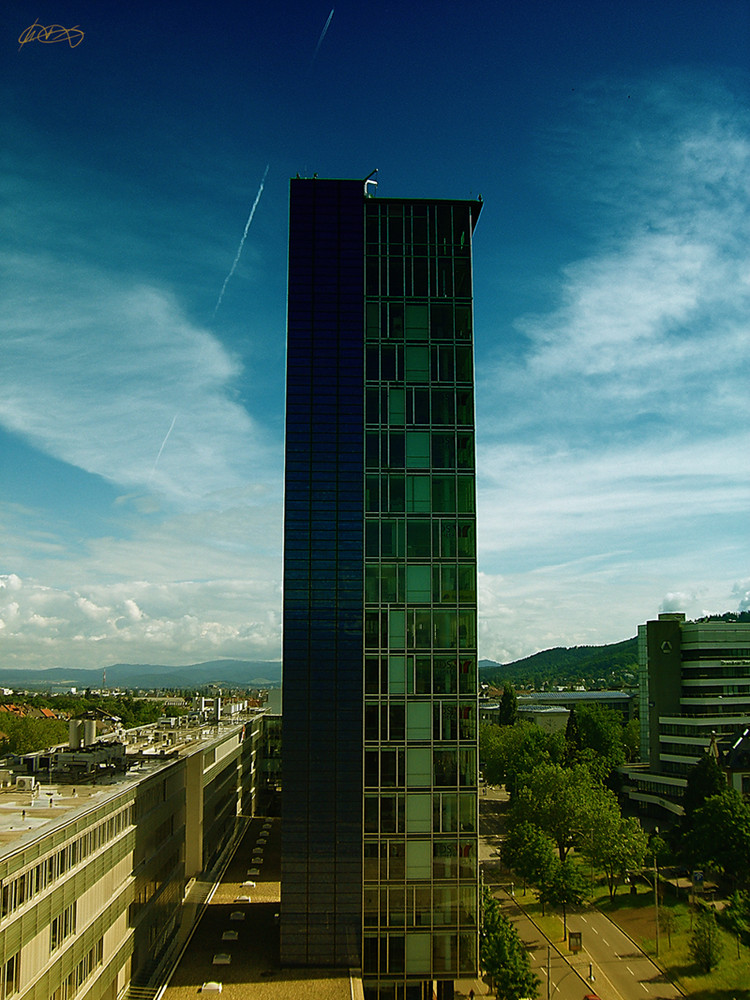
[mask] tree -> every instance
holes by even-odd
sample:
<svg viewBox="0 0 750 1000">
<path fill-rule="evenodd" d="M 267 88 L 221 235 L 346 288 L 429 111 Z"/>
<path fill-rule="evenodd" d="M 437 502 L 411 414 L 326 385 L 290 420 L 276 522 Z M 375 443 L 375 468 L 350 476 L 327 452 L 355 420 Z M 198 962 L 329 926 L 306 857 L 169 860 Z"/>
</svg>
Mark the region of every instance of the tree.
<svg viewBox="0 0 750 1000">
<path fill-rule="evenodd" d="M 524 880 L 524 892 L 527 882 L 539 884 L 544 874 L 550 867 L 554 858 L 554 847 L 550 838 L 534 823 L 524 822 L 510 826 L 502 850 L 504 862 Z"/>
<path fill-rule="evenodd" d="M 720 916 L 721 923 L 729 929 L 736 937 L 739 957 L 739 943 L 741 939 L 746 941 L 750 932 L 750 892 L 735 891 L 729 899 L 726 907 Z"/>
<path fill-rule="evenodd" d="M 2 721 L 3 734 L 0 743 L 0 752 L 20 755 L 50 748 L 68 741 L 68 727 L 65 721 L 54 719 L 42 719 L 31 717 L 21 717 L 8 714 L 4 715 Z"/>
<path fill-rule="evenodd" d="M 568 716 L 565 732 L 566 746 L 566 761 L 572 763 L 575 756 L 580 749 L 581 745 L 576 713 L 575 709 L 571 709 Z"/>
<path fill-rule="evenodd" d="M 540 888 L 540 900 L 543 906 L 547 904 L 562 910 L 564 930 L 564 938 L 567 938 L 567 907 L 573 905 L 579 905 L 585 896 L 587 887 L 585 877 L 581 871 L 579 864 L 574 861 L 572 857 L 568 857 L 563 860 L 553 857 L 552 862 L 544 875 L 544 880 Z"/>
<path fill-rule="evenodd" d="M 500 725 L 505 726 L 514 724 L 517 720 L 517 699 L 515 690 L 512 684 L 505 683 L 499 703 L 498 720 Z"/>
<path fill-rule="evenodd" d="M 588 769 L 580 765 L 569 768 L 550 763 L 537 766 L 532 772 L 524 777 L 524 783 L 511 810 L 511 823 L 528 821 L 538 826 L 551 837 L 557 847 L 560 859 L 564 861 L 568 852 L 590 823 L 589 816 L 589 803 L 604 789 L 595 780 Z"/>
<path fill-rule="evenodd" d="M 686 778 L 686 786 L 682 801 L 688 827 L 696 810 L 704 805 L 707 799 L 726 790 L 727 786 L 726 778 L 713 753 L 707 752 L 699 760 L 688 772 Z"/>
<path fill-rule="evenodd" d="M 526 997 L 533 998 L 538 996 L 539 978 L 532 972 L 528 954 L 522 945 L 517 933 L 510 920 L 501 913 L 499 905 L 489 892 L 485 890 L 483 910 L 483 923 L 480 941 L 481 964 L 491 977 L 498 1000 L 521 1000 Z"/>
<path fill-rule="evenodd" d="M 562 733 L 547 733 L 535 724 L 521 720 L 511 726 L 483 725 L 480 730 L 480 756 L 486 780 L 492 784 L 504 784 L 512 798 L 516 794 L 521 778 L 539 764 L 545 762 L 561 762 L 564 754 L 564 738 Z"/>
<path fill-rule="evenodd" d="M 624 763 L 626 755 L 623 740 L 623 728 L 620 714 L 610 707 L 595 704 L 590 705 L 580 705 L 571 712 L 566 730 L 566 739 L 568 743 L 568 759 L 570 763 L 581 763 L 587 765 L 600 780 L 604 781 L 614 769 Z"/>
<path fill-rule="evenodd" d="M 649 840 L 647 852 L 648 857 L 656 857 L 656 863 L 660 866 L 667 864 L 672 856 L 673 852 L 668 842 L 657 832 L 652 834 Z"/>
<path fill-rule="evenodd" d="M 697 919 L 696 924 L 689 942 L 689 950 L 691 955 L 703 972 L 709 974 L 720 962 L 723 951 L 723 944 L 713 910 L 702 909 Z"/>
<path fill-rule="evenodd" d="M 750 876 L 750 808 L 735 789 L 727 788 L 721 793 L 708 798 L 702 806 L 696 810 L 692 818 L 692 827 L 688 832 L 684 841 L 687 856 L 691 864 L 712 865 L 737 884 L 745 884 Z"/>
<path fill-rule="evenodd" d="M 591 860 L 592 864 L 599 864 L 605 873 L 610 899 L 614 899 L 618 885 L 625 881 L 629 869 L 641 869 L 648 847 L 648 837 L 638 821 L 631 817 L 623 818 L 616 796 L 609 789 L 600 788 L 587 803 L 587 819 L 581 839 L 581 849 Z"/>
<path fill-rule="evenodd" d="M 659 926 L 661 930 L 666 931 L 668 938 L 668 945 L 671 950 L 672 944 L 672 933 L 676 927 L 676 920 L 674 912 L 671 908 L 664 906 L 660 906 L 658 913 Z"/>
<path fill-rule="evenodd" d="M 640 722 L 638 718 L 631 718 L 623 727 L 623 732 L 622 737 L 626 760 L 629 764 L 635 762 L 639 759 L 640 749 Z"/>
</svg>

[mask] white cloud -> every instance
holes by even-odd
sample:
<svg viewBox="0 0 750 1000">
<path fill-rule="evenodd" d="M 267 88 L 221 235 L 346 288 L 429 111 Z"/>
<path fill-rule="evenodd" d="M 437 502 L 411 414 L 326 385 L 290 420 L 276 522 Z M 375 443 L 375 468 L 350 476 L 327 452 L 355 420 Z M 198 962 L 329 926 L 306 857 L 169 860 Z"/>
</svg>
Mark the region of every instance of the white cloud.
<svg viewBox="0 0 750 1000">
<path fill-rule="evenodd" d="M 244 484 L 252 476 L 277 475 L 281 460 L 272 457 L 261 429 L 234 397 L 242 371 L 240 365 L 211 332 L 190 321 L 169 293 L 57 259 L 10 254 L 2 259 L 10 280 L 0 324 L 5 354 L 0 372 L 0 422 L 51 456 L 131 490 L 155 490 L 176 501 L 192 503 L 212 492 Z"/>
<path fill-rule="evenodd" d="M 736 583 L 733 589 L 733 595 L 737 601 L 738 610 L 743 611 L 750 611 L 750 578 L 746 578 Z"/>
<path fill-rule="evenodd" d="M 563 118 L 567 131 L 546 136 L 545 153 L 556 161 L 555 183 L 570 195 L 577 222 L 591 237 L 591 254 L 567 265 L 559 275 L 558 305 L 547 313 L 519 318 L 524 350 L 519 356 L 517 339 L 497 344 L 496 363 L 479 366 L 479 559 L 484 572 L 481 629 L 487 655 L 510 659 L 549 645 L 624 638 L 666 603 L 680 602 L 689 614 L 732 610 L 747 597 L 733 586 L 746 565 L 740 543 L 750 502 L 748 417 L 750 404 L 750 115 L 728 92 L 693 78 L 687 93 L 679 80 L 629 88 L 634 100 L 625 104 L 617 84 L 599 85 L 582 97 L 579 119 Z M 592 621 L 591 609 L 601 608 L 608 593 L 612 607 Z"/>
<path fill-rule="evenodd" d="M 688 593 L 678 593 L 667 593 L 664 597 L 659 608 L 659 612 L 664 613 L 668 613 L 683 612 L 685 608 L 695 601 L 697 595 Z"/>
<path fill-rule="evenodd" d="M 92 585 L 84 592 L 49 588 L 32 580 L 22 580 L 13 616 L 0 611 L 5 627 L 2 633 L 3 664 L 7 667 L 37 667 L 54 665 L 100 668 L 108 663 L 126 661 L 178 665 L 218 656 L 252 659 L 277 659 L 279 655 L 279 588 L 267 584 L 238 579 L 217 581 L 187 581 L 158 585 L 144 581 Z"/>
<path fill-rule="evenodd" d="M 555 307 L 516 322 L 525 353 L 511 337 L 479 365 L 480 629 L 482 655 L 508 660 L 547 646 L 624 639 L 666 602 L 682 601 L 688 614 L 750 606 L 746 566 L 737 544 L 748 510 L 750 283 L 750 128 L 746 109 L 720 88 L 706 87 L 694 73 L 687 89 L 680 80 L 627 88 L 634 98 L 625 104 L 617 83 L 577 90 L 580 118 L 568 107 L 560 118 L 568 134 L 544 137 L 544 167 L 569 197 L 572 224 L 591 241 L 588 253 L 559 271 Z M 0 580 L 3 663 L 29 666 L 59 663 L 97 667 L 120 659 L 180 663 L 216 655 L 271 659 L 279 655 L 281 447 L 238 402 L 247 374 L 236 357 L 163 285 L 77 262 L 110 234 L 111 226 L 84 216 L 84 226 L 65 201 L 48 194 L 40 214 L 52 221 L 48 250 L 2 257 L 10 279 L 0 322 L 4 353 L 0 374 L 0 422 L 53 457 L 113 482 L 123 493 L 105 529 L 82 529 L 78 540 L 36 511 L 5 508 L 20 532 L 8 531 L 5 566 L 17 572 Z M 23 234 L 40 229 L 28 186 L 10 218 L 17 245 L 34 246 Z M 156 250 L 137 228 L 129 260 Z M 185 265 L 204 277 L 204 259 L 197 254 Z"/>
<path fill-rule="evenodd" d="M 498 349 L 498 364 L 483 368 L 482 386 L 487 406 L 499 399 L 506 419 L 495 421 L 498 434 L 529 433 L 596 443 L 606 434 L 642 436 L 644 419 L 655 434 L 662 423 L 674 421 L 673 431 L 716 435 L 729 422 L 747 421 L 750 409 L 746 387 L 750 369 L 750 117 L 739 101 L 693 79 L 686 99 L 682 77 L 672 84 L 633 88 L 640 114 L 623 101 L 617 84 L 597 87 L 583 100 L 578 127 L 568 134 L 555 177 L 562 190 L 573 188 L 572 204 L 585 215 L 593 249 L 589 256 L 569 264 L 560 275 L 559 306 L 545 315 L 525 316 L 517 322 L 529 348 L 520 360 Z M 551 135 L 548 155 L 560 154 L 560 140 Z"/>
</svg>

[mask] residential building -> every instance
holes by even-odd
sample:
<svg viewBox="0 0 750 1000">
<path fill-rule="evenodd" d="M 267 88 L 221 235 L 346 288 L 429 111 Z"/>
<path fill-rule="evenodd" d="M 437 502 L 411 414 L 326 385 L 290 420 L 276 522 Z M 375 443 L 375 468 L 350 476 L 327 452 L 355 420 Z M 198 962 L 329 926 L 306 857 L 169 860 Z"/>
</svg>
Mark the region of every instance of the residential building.
<svg viewBox="0 0 750 1000">
<path fill-rule="evenodd" d="M 641 761 L 648 766 L 646 770 L 628 769 L 628 795 L 646 810 L 660 810 L 679 816 L 688 771 L 709 748 L 713 739 L 719 750 L 729 749 L 750 723 L 750 624 L 707 619 L 688 623 L 684 614 L 669 613 L 638 627 L 640 701 Z"/>
<path fill-rule="evenodd" d="M 376 197 L 373 180 L 292 179 L 290 194 L 284 585 L 281 965 L 362 967 L 366 997 L 396 1000 L 451 995 L 455 978 L 475 974 L 478 962 L 476 557 L 471 246 L 481 202 Z"/>
</svg>

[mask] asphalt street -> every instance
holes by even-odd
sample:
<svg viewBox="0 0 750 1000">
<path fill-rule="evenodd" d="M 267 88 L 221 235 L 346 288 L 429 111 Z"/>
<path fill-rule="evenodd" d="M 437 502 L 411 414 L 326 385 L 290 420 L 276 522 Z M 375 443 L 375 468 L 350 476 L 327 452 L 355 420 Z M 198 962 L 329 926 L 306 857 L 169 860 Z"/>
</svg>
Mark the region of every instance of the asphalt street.
<svg viewBox="0 0 750 1000">
<path fill-rule="evenodd" d="M 540 1000 L 580 1000 L 589 993 L 594 993 L 603 1000 L 676 1000 L 683 995 L 629 937 L 602 913 L 593 909 L 568 914 L 568 931 L 581 932 L 581 952 L 569 952 L 567 942 L 549 940 L 518 904 L 523 887 L 511 881 L 498 860 L 502 838 L 504 805 L 508 798 L 504 790 L 490 788 L 480 796 L 480 859 L 485 883 L 490 885 L 504 912 L 513 922 L 532 960 L 532 966 L 542 982 Z"/>
</svg>

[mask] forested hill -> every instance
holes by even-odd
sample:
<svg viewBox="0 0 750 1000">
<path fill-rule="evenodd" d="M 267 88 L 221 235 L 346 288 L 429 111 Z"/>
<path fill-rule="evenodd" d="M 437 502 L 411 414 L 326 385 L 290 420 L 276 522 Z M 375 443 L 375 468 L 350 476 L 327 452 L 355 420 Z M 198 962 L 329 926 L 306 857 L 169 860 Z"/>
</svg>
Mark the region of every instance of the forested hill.
<svg viewBox="0 0 750 1000">
<path fill-rule="evenodd" d="M 488 660 L 481 660 L 479 666 L 480 681 L 496 686 L 509 682 L 517 686 L 531 686 L 538 689 L 544 684 L 561 685 L 584 684 L 588 687 L 615 688 L 634 686 L 637 680 L 637 637 L 617 643 L 597 646 L 558 647 L 542 651 L 514 662 L 501 664 Z"/>
</svg>

